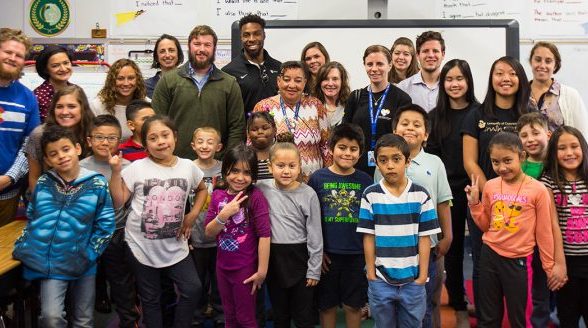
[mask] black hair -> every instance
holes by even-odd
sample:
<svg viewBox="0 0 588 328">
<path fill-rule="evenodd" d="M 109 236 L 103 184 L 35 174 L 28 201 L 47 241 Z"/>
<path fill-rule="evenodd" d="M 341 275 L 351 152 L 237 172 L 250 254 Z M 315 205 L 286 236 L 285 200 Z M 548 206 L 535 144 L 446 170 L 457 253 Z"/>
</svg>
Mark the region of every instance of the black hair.
<svg viewBox="0 0 588 328">
<path fill-rule="evenodd" d="M 545 159 L 545 165 L 543 174 L 551 177 L 558 187 L 561 193 L 565 193 L 564 187 L 564 183 L 566 180 L 563 170 L 561 170 L 559 162 L 557 158 L 558 147 L 558 143 L 561 136 L 567 133 L 577 138 L 580 144 L 580 147 L 582 151 L 582 161 L 577 170 L 577 174 L 583 181 L 588 182 L 588 145 L 586 140 L 580 131 L 573 127 L 564 125 L 556 129 L 551 136 L 548 143 L 547 151 L 547 155 Z"/>
<path fill-rule="evenodd" d="M 496 146 L 508 149 L 519 154 L 522 154 L 524 150 L 521 140 L 518 135 L 512 132 L 506 131 L 501 131 L 492 137 L 488 145 L 488 153 L 491 153 L 492 149 Z"/>
<path fill-rule="evenodd" d="M 439 41 L 441 48 L 442 51 L 445 52 L 445 42 L 441 34 L 441 33 L 434 31 L 427 31 L 417 36 L 416 42 L 416 51 L 418 55 L 420 53 L 420 49 L 423 44 L 428 41 Z"/>
<path fill-rule="evenodd" d="M 436 107 L 429 115 L 432 122 L 431 127 L 431 135 L 434 139 L 433 142 L 437 144 L 441 144 L 443 140 L 448 137 L 452 130 L 461 128 L 459 127 L 453 126 L 454 122 L 451 122 L 448 114 L 452 109 L 450 105 L 449 97 L 445 89 L 444 84 L 446 78 L 449 71 L 454 68 L 457 67 L 466 80 L 467 86 L 467 90 L 465 96 L 466 101 L 469 105 L 478 102 L 475 96 L 474 89 L 474 83 L 470 67 L 466 60 L 458 59 L 454 59 L 447 62 L 443 67 L 440 74 L 439 83 L 439 90 Z"/>
<path fill-rule="evenodd" d="M 266 24 L 265 20 L 258 15 L 253 14 L 249 14 L 244 16 L 239 20 L 239 29 L 240 29 L 246 24 L 251 23 L 255 23 L 260 25 L 262 29 L 265 29 Z"/>
<path fill-rule="evenodd" d="M 428 134 L 429 133 L 431 128 L 429 116 L 426 110 L 420 106 L 416 104 L 411 104 L 400 107 L 396 110 L 392 123 L 392 130 L 396 130 L 396 128 L 399 122 L 400 117 L 403 112 L 409 111 L 413 111 L 418 113 L 422 115 L 423 117 L 423 121 L 425 125 L 425 130 Z"/>
<path fill-rule="evenodd" d="M 153 123 L 159 122 L 170 128 L 177 138 L 178 131 L 174 122 L 167 116 L 159 114 L 157 114 L 148 118 L 147 118 L 143 124 L 141 131 L 141 140 L 142 144 L 146 147 L 147 143 L 147 139 L 148 131 L 150 127 Z"/>
<path fill-rule="evenodd" d="M 377 140 L 374 151 L 374 155 L 376 159 L 381 148 L 386 147 L 393 147 L 399 149 L 400 151 L 406 159 L 407 163 L 410 158 L 410 149 L 407 143 L 404 138 L 395 134 L 389 133 L 382 136 Z"/>
<path fill-rule="evenodd" d="M 487 92 L 482 106 L 483 114 L 488 118 L 496 118 L 494 111 L 496 96 L 496 92 L 493 87 L 493 75 L 496 65 L 501 62 L 511 66 L 517 75 L 519 82 L 518 89 L 515 96 L 514 108 L 517 118 L 526 113 L 529 112 L 530 86 L 525 72 L 523 67 L 517 59 L 509 56 L 503 56 L 495 61 L 492 65 L 489 76 Z"/>
<path fill-rule="evenodd" d="M 342 139 L 346 139 L 354 141 L 358 143 L 360 151 L 360 155 L 365 149 L 365 137 L 362 129 L 358 125 L 350 123 L 343 123 L 336 126 L 332 130 L 329 139 L 328 144 L 329 150 L 333 151 L 337 143 Z"/>
<path fill-rule="evenodd" d="M 254 120 L 258 118 L 262 119 L 268 122 L 277 133 L 277 129 L 275 121 L 270 112 L 266 111 L 260 111 L 258 112 L 252 112 L 248 113 L 248 117 L 246 125 L 246 131 L 248 132 Z"/>
<path fill-rule="evenodd" d="M 62 139 L 67 139 L 71 141 L 74 146 L 80 143 L 78 139 L 72 130 L 68 128 L 55 124 L 47 124 L 44 129 L 41 138 L 41 145 L 43 150 L 43 154 L 46 155 L 46 149 L 48 144 L 56 142 Z"/>
<path fill-rule="evenodd" d="M 284 74 L 286 70 L 293 69 L 300 69 L 303 71 L 304 75 L 307 80 L 309 79 L 309 73 L 310 75 L 308 68 L 303 63 L 299 61 L 295 61 L 291 60 L 292 61 L 287 61 L 281 64 L 279 72 L 279 74 L 280 78 Z"/>
<path fill-rule="evenodd" d="M 137 112 L 145 108 L 152 108 L 152 104 L 149 102 L 145 100 L 141 99 L 135 99 L 130 102 L 127 106 L 125 111 L 126 119 L 130 121 L 134 119 Z"/>
<path fill-rule="evenodd" d="M 216 186 L 219 188 L 228 189 L 229 186 L 227 181 L 227 177 L 230 173 L 233 167 L 240 162 L 246 163 L 251 175 L 252 182 L 246 189 L 243 196 L 249 196 L 250 194 L 258 177 L 258 165 L 256 151 L 251 147 L 246 146 L 243 142 L 232 148 L 227 150 L 223 158 L 221 169 L 222 181 Z M 249 197 L 241 203 L 241 207 L 245 209 L 245 215 L 246 221 L 250 219 L 249 209 L 250 199 Z"/>
<path fill-rule="evenodd" d="M 151 68 L 160 68 L 160 64 L 158 58 L 158 52 L 157 47 L 158 49 L 159 44 L 162 40 L 167 39 L 173 41 L 177 49 L 178 59 L 178 65 L 182 63 L 184 60 L 184 56 L 179 40 L 175 37 L 171 35 L 167 34 L 162 34 L 156 41 L 153 53 L 153 62 Z"/>
<path fill-rule="evenodd" d="M 108 114 L 97 115 L 93 120 L 93 122 L 91 130 L 93 130 L 99 127 L 104 126 L 109 126 L 117 128 L 119 136 L 120 138 L 122 128 L 120 123 L 116 117 L 112 115 Z"/>
<path fill-rule="evenodd" d="M 69 50 L 63 46 L 55 45 L 49 45 L 42 51 L 36 59 L 35 66 L 37 72 L 39 76 L 45 80 L 48 80 L 50 77 L 48 70 L 48 63 L 50 58 L 54 55 L 61 53 L 65 53 L 67 56 L 70 62 L 74 62 L 72 56 Z"/>
</svg>

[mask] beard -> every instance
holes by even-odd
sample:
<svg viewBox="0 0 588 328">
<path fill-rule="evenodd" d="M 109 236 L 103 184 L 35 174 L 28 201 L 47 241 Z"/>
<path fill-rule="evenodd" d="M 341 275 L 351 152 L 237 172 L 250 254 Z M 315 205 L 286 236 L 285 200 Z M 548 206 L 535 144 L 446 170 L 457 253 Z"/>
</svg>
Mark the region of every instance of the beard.
<svg viewBox="0 0 588 328">
<path fill-rule="evenodd" d="M 19 79 L 23 68 L 21 67 L 15 70 L 6 70 L 4 64 L 0 62 L 0 79 L 2 80 L 6 80 L 13 81 Z"/>
<path fill-rule="evenodd" d="M 203 69 L 207 68 L 214 63 L 215 59 L 215 49 L 212 53 L 206 60 L 202 61 L 198 61 L 193 53 L 189 53 L 189 59 L 191 64 L 194 69 Z"/>
</svg>

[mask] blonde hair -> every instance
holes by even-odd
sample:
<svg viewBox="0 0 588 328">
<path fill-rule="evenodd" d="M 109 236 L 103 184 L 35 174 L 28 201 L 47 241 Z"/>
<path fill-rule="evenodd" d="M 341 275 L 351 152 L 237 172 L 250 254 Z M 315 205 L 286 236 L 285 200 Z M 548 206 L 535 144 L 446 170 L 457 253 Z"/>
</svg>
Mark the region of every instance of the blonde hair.
<svg viewBox="0 0 588 328">
<path fill-rule="evenodd" d="M 192 139 L 193 141 L 195 137 L 196 138 L 197 133 L 201 132 L 214 133 L 217 137 L 220 144 L 221 140 L 221 135 L 219 131 L 216 128 L 208 126 L 204 126 L 206 127 L 200 127 L 195 129 L 193 133 Z"/>
<path fill-rule="evenodd" d="M 25 35 L 23 31 L 17 29 L 5 28 L 0 28 L 0 44 L 1 44 L 7 41 L 16 41 L 22 43 L 25 47 L 27 55 L 32 46 L 31 40 Z"/>
</svg>

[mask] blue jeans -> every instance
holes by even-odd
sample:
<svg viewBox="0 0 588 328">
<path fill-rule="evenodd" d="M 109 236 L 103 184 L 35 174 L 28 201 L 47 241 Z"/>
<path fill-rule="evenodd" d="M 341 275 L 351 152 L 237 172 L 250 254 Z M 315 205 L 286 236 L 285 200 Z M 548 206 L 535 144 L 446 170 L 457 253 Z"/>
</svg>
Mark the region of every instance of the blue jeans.
<svg viewBox="0 0 588 328">
<path fill-rule="evenodd" d="M 71 316 L 71 327 L 77 328 L 79 327 L 90 328 L 94 327 L 93 318 L 95 295 L 95 276 L 91 275 L 74 280 L 66 281 L 67 280 L 44 279 L 40 281 L 41 314 L 39 319 L 41 327 L 62 328 L 68 327 L 68 323 L 65 317 L 65 297 L 68 290 L 70 291 L 72 308 L 73 312 Z"/>
<path fill-rule="evenodd" d="M 368 282 L 368 294 L 370 310 L 376 326 L 381 328 L 398 327 L 405 327 L 409 328 L 420 327 L 426 310 L 426 291 L 424 285 L 418 285 L 413 282 L 398 286 L 394 286 L 387 283 L 380 279 Z"/>
</svg>

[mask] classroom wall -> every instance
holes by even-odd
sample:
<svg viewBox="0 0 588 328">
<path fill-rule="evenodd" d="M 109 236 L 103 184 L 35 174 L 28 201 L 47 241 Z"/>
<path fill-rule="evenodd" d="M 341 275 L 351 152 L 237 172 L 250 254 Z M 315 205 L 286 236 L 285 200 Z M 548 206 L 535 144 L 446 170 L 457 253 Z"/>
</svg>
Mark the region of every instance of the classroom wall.
<svg viewBox="0 0 588 328">
<path fill-rule="evenodd" d="M 530 68 L 527 62 L 528 52 L 535 40 L 546 40 L 554 42 L 559 46 L 563 59 L 562 69 L 555 77 L 561 81 L 579 90 L 587 104 L 588 102 L 588 74 L 577 74 L 583 71 L 583 63 L 588 52 L 588 0 L 561 1 L 545 0 L 494 0 L 490 1 L 474 0 L 428 0 L 416 1 L 394 0 L 291 0 L 296 6 L 296 18 L 301 19 L 362 19 L 373 18 L 374 11 L 381 11 L 384 19 L 430 19 L 451 18 L 455 19 L 478 18 L 500 18 L 513 17 L 520 22 L 521 59 L 530 77 Z M 110 31 L 111 9 L 112 3 L 135 1 L 121 0 L 92 1 L 87 0 L 69 0 L 73 10 L 72 31 L 72 39 L 65 40 L 87 39 L 96 23 Z M 125 56 L 129 50 L 152 49 L 156 36 L 145 36 L 140 38 L 110 39 L 106 59 L 110 62 Z M 0 19 L 1 25 L 15 28 L 30 29 L 25 23 L 24 12 L 31 0 L 0 0 Z M 211 14 L 213 7 L 224 0 L 183 0 L 196 6 L 197 10 L 187 22 L 187 26 L 202 24 L 214 25 L 215 16 Z M 221 31 L 217 31 L 221 37 L 218 57 L 220 66 L 230 59 L 229 26 L 223 26 Z M 34 42 L 51 42 L 57 39 L 36 37 Z M 178 35 L 184 39 L 191 27 Z M 477 90 L 486 86 L 476 86 Z M 269 0 L 273 2 L 281 2 L 276 0 Z M 410 35 L 413 39 L 417 35 Z M 144 74 L 150 76 L 151 72 Z"/>
</svg>

